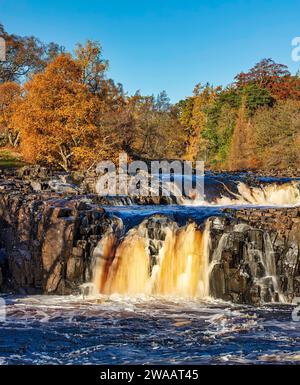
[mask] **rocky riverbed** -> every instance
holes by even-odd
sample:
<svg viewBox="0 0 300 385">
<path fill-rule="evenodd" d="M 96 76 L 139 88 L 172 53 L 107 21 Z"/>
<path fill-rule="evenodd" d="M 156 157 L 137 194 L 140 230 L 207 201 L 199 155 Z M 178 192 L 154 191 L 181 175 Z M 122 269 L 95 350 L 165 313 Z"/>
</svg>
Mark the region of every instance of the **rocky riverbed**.
<svg viewBox="0 0 300 385">
<path fill-rule="evenodd" d="M 148 201 L 155 209 L 126 227 L 126 222 L 119 213 L 110 210 L 113 199 L 100 197 L 94 192 L 95 178 L 77 174 L 53 173 L 46 169 L 38 168 L 24 168 L 15 173 L 7 172 L 0 177 L 0 292 L 12 292 L 22 294 L 55 294 L 64 295 L 80 293 L 80 286 L 92 280 L 94 264 L 94 251 L 101 240 L 108 234 L 115 234 L 118 243 L 124 239 L 130 227 L 139 226 L 140 221 L 147 219 L 150 224 L 148 234 L 149 255 L 155 253 L 158 243 L 162 248 L 164 241 L 164 226 L 184 228 L 186 222 L 194 222 L 196 227 L 203 230 L 205 222 L 209 222 L 209 245 L 208 254 L 210 295 L 216 298 L 238 303 L 256 304 L 282 301 L 291 302 L 293 298 L 300 296 L 300 270 L 299 255 L 300 207 L 238 207 L 230 208 L 222 207 L 206 212 L 205 216 L 189 216 L 190 211 L 183 207 L 179 214 L 175 215 L 172 206 L 164 213 L 160 200 Z M 140 206 L 139 213 L 143 212 L 145 201 L 138 201 Z M 204 207 L 195 207 L 194 211 L 203 212 Z M 122 205 L 138 203 L 124 200 Z M 151 221 L 154 214 L 156 221 Z"/>
</svg>

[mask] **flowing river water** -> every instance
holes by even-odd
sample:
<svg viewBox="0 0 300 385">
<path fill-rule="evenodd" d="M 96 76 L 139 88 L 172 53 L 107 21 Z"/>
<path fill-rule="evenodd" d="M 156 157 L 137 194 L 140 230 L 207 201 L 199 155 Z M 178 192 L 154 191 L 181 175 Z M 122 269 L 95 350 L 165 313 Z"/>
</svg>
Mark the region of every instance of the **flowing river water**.
<svg viewBox="0 0 300 385">
<path fill-rule="evenodd" d="M 101 296 L 96 299 L 83 299 L 79 297 L 55 297 L 7 298 L 7 321 L 0 326 L 0 364 L 197 364 L 300 363 L 300 322 L 293 322 L 291 318 L 292 306 L 275 304 L 259 307 L 241 306 L 215 301 L 188 300 L 183 298 L 136 296 L 138 297 L 113 295 L 109 297 Z"/>
<path fill-rule="evenodd" d="M 5 296 L 5 319 L 0 319 L 0 364 L 203 364 L 296 363 L 300 361 L 300 322 L 291 318 L 294 307 L 277 294 L 279 299 L 259 306 L 239 305 L 211 298 L 209 288 L 209 275 L 218 258 L 218 250 L 213 251 L 213 261 L 208 261 L 209 229 L 205 222 L 206 218 L 222 215 L 223 207 L 290 207 L 300 205 L 299 180 L 260 180 L 263 185 L 250 188 L 245 181 L 222 178 L 209 182 L 205 200 L 181 201 L 180 204 L 163 206 L 158 205 L 148 206 L 125 205 L 117 201 L 104 209 L 122 223 L 123 231 L 120 242 L 115 233 L 108 233 L 99 243 L 94 252 L 94 280 L 82 288 L 91 289 L 89 295 L 63 296 Z M 172 217 L 172 222 L 160 223 L 166 233 L 154 253 L 149 251 L 153 245 L 149 243 L 149 218 L 154 216 Z M 272 288 L 278 292 L 273 260 L 268 257 L 263 261 L 267 277 L 272 277 Z M 201 229 L 192 224 L 182 227 L 189 220 L 203 225 Z M 265 239 L 266 246 L 270 240 Z"/>
</svg>

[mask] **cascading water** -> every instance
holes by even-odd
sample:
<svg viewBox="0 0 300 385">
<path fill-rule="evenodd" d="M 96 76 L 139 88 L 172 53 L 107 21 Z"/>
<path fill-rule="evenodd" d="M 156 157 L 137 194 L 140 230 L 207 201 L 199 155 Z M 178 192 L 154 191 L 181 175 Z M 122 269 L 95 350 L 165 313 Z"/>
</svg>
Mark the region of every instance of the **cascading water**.
<svg viewBox="0 0 300 385">
<path fill-rule="evenodd" d="M 95 293 L 137 295 L 141 294 L 205 298 L 210 295 L 238 302 L 256 302 L 256 297 L 263 302 L 270 301 L 284 301 L 280 288 L 281 284 L 277 275 L 273 246 L 268 233 L 259 232 L 262 240 L 249 240 L 257 230 L 246 224 L 236 223 L 232 226 L 220 228 L 218 234 L 211 234 L 209 218 L 215 215 L 222 217 L 221 209 L 225 206 L 296 206 L 300 204 L 299 180 L 259 180 L 259 178 L 244 178 L 239 175 L 215 175 L 205 176 L 205 197 L 197 200 L 197 196 L 183 197 L 176 197 L 177 206 L 161 207 L 157 199 L 138 197 L 108 197 L 108 205 L 106 210 L 124 219 L 124 232 L 116 234 L 112 231 L 103 236 L 93 253 L 94 269 L 93 287 Z M 137 209 L 136 203 L 150 203 L 150 208 L 143 207 L 143 211 Z M 166 217 L 155 218 L 158 212 L 166 212 Z M 243 248 L 239 249 L 238 242 L 243 243 Z M 206 220 L 205 231 L 201 228 Z M 164 203 L 173 203 L 171 198 Z M 173 219 L 165 219 L 169 214 Z M 188 223 L 189 218 L 196 222 Z M 110 199 L 114 208 L 110 205 Z"/>
<path fill-rule="evenodd" d="M 186 227 L 175 231 L 168 231 L 164 245 L 160 252 L 158 263 L 154 268 L 157 269 L 156 275 L 157 279 L 154 280 L 154 293 L 166 295 L 176 295 L 192 297 L 204 297 L 208 295 L 208 260 L 205 251 L 205 233 L 196 228 L 195 224 L 190 224 Z"/>
<path fill-rule="evenodd" d="M 233 220 L 226 223 L 226 218 L 215 218 L 213 228 L 211 235 L 212 244 L 210 258 L 209 270 L 211 294 L 214 297 L 236 302 L 264 303 L 273 302 L 286 302 L 286 297 L 282 294 L 280 278 L 280 267 L 277 267 L 276 261 L 277 257 L 270 233 L 266 230 L 254 228 L 245 223 L 239 223 Z"/>
<path fill-rule="evenodd" d="M 292 182 L 276 184 L 278 183 L 262 184 L 259 186 L 251 186 L 243 182 L 238 182 L 233 190 L 232 186 L 228 186 L 224 182 L 219 182 L 218 190 L 218 196 L 214 190 L 212 193 L 207 192 L 204 200 L 193 199 L 195 200 L 185 199 L 184 204 L 187 205 L 203 206 L 208 205 L 231 206 L 279 206 L 289 206 L 300 205 L 300 197 L 299 182 L 295 181 L 290 181 Z"/>
<path fill-rule="evenodd" d="M 174 182 L 164 182 L 160 197 L 153 195 L 153 191 L 150 189 L 150 194 L 144 193 L 142 189 L 139 195 L 119 195 L 103 197 L 103 204 L 118 206 L 123 206 L 139 204 L 174 204 L 186 206 L 279 206 L 295 206 L 300 205 L 300 197 L 299 180 L 269 180 L 267 181 L 258 179 L 247 181 L 240 179 L 236 176 L 227 175 L 226 177 L 219 177 L 208 176 L 204 178 L 204 195 L 202 195 L 203 189 L 199 197 L 196 191 L 181 191 L 182 182 L 181 178 L 177 179 L 175 178 Z M 96 193 L 100 194 L 100 189 L 96 185 Z"/>
<path fill-rule="evenodd" d="M 275 255 L 273 245 L 269 234 L 268 233 L 264 233 L 264 247 L 265 249 L 263 255 L 263 264 L 265 268 L 266 276 L 266 278 L 270 278 L 273 287 L 272 288 L 274 293 L 277 293 L 279 301 L 281 302 L 285 302 L 285 298 L 284 297 L 280 291 L 280 287 L 279 285 L 278 278 L 276 270 L 276 266 Z"/>
<path fill-rule="evenodd" d="M 94 294 L 101 292 L 103 289 L 103 283 L 106 279 L 108 274 L 108 267 L 111 262 L 112 256 L 114 252 L 117 239 L 114 233 L 110 231 L 106 234 L 104 236 L 99 242 L 96 248 L 94 249 L 93 254 L 94 267 L 93 270 L 94 271 L 93 278 L 93 283 L 92 285 Z"/>
<path fill-rule="evenodd" d="M 218 237 L 211 233 L 211 220 L 207 220 L 203 231 L 193 222 L 181 227 L 175 222 L 166 217 L 157 215 L 147 218 L 139 225 L 129 230 L 125 236 L 121 238 L 111 231 L 104 235 L 93 252 L 93 258 L 95 262 L 93 284 L 95 294 L 104 294 L 173 296 L 191 298 L 206 298 L 211 295 L 218 298 L 229 299 L 236 283 L 251 276 L 252 282 L 238 287 L 237 292 L 249 288 L 258 288 L 262 302 L 284 302 L 285 298 L 281 294 L 276 270 L 275 255 L 269 233 L 253 229 L 248 225 L 242 223 L 233 225 L 227 231 L 222 233 L 221 224 L 217 225 L 218 217 L 214 221 L 214 230 L 220 226 Z M 238 242 L 243 238 L 243 249 L 237 250 Z M 250 296 L 250 291 L 241 295 Z M 235 267 L 231 266 L 234 260 Z"/>
<path fill-rule="evenodd" d="M 96 295 L 83 300 L 81 296 L 29 296 L 5 297 L 7 322 L 3 323 L 1 334 L 4 349 L 0 350 L 0 362 L 16 364 L 46 363 L 83 364 L 174 363 L 183 364 L 215 363 L 286 362 L 294 363 L 300 360 L 299 350 L 293 342 L 299 340 L 300 335 L 292 316 L 292 306 L 277 302 L 291 302 L 300 295 L 299 251 L 300 247 L 300 208 L 268 208 L 244 206 L 288 206 L 299 205 L 299 191 L 297 182 L 254 185 L 248 180 L 244 183 L 232 179 L 231 174 L 224 183 L 208 184 L 204 202 L 186 198 L 187 205 L 162 205 L 149 197 L 149 206 L 129 197 L 113 197 L 105 202 L 95 197 L 86 197 L 74 225 L 74 240 L 69 232 L 63 232 L 68 247 L 56 256 L 61 273 L 55 270 L 51 278 L 72 277 L 72 281 L 63 280 L 58 284 L 65 290 L 70 282 L 79 285 L 89 279 L 93 270 L 93 281 L 82 285 L 83 293 Z M 61 224 L 73 224 L 73 205 L 71 210 L 62 208 L 49 229 L 61 231 Z M 26 263 L 15 271 L 19 277 L 21 269 L 28 270 L 27 257 L 17 259 Z M 49 261 L 51 254 L 47 249 L 43 256 Z M 24 345 L 33 346 L 24 356 Z M 53 347 L 50 352 L 43 348 L 49 345 L 49 340 Z M 10 229 L 4 226 L 4 234 L 10 234 Z M 83 336 L 83 342 L 78 342 L 78 335 Z M 244 205 L 240 208 L 227 206 Z M 19 228 L 23 238 L 24 229 Z M 42 336 L 43 344 L 37 336 Z"/>
<path fill-rule="evenodd" d="M 184 227 L 180 228 L 174 223 L 166 223 L 160 234 L 161 240 L 158 241 L 156 252 L 153 254 L 154 241 L 153 236 L 153 228 L 147 226 L 148 222 L 144 221 L 141 225 L 129 231 L 116 248 L 116 239 L 111 235 L 105 236 L 94 251 L 97 255 L 97 261 L 94 272 L 94 285 L 100 293 L 109 294 L 113 293 L 135 295 L 139 294 L 193 297 L 199 297 L 203 298 L 209 296 L 208 256 L 207 252 L 208 230 L 201 231 L 195 223 L 191 223 Z M 163 225 L 160 221 L 158 229 Z"/>
</svg>

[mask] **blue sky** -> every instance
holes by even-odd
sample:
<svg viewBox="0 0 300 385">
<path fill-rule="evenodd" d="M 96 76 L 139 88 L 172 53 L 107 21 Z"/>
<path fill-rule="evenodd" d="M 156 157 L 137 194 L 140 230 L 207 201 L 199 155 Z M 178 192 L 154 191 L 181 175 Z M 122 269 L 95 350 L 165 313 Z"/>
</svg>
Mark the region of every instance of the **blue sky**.
<svg viewBox="0 0 300 385">
<path fill-rule="evenodd" d="M 300 36 L 300 0 L 294 0 L 160 0 L 0 0 L 0 20 L 4 25 L 8 32 L 23 35 L 35 35 L 45 41 L 56 41 L 71 51 L 77 41 L 83 42 L 87 39 L 99 40 L 103 47 L 104 55 L 110 62 L 110 75 L 115 81 L 123 83 L 125 89 L 130 95 L 139 89 L 144 94 L 156 94 L 164 88 L 174 102 L 191 94 L 196 82 L 228 85 L 239 71 L 246 70 L 262 58 L 269 57 L 288 65 L 291 71 L 295 72 L 300 66 L 300 62 L 296 63 L 291 60 L 291 40 L 296 36 Z"/>
</svg>

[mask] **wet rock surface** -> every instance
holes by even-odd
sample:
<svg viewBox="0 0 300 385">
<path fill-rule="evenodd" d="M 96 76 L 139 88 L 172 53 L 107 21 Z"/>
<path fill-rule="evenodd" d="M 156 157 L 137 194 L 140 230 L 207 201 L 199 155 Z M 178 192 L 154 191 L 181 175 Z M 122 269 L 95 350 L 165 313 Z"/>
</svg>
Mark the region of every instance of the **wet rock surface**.
<svg viewBox="0 0 300 385">
<path fill-rule="evenodd" d="M 229 209 L 225 210 L 227 217 L 210 218 L 210 237 L 211 243 L 209 256 L 212 267 L 210 282 L 210 291 L 214 297 L 239 303 L 259 304 L 266 302 L 291 301 L 296 297 L 300 297 L 300 259 L 299 255 L 300 231 L 300 208 L 281 208 L 279 209 L 247 209 L 235 210 Z"/>
<path fill-rule="evenodd" d="M 78 293 L 82 284 L 91 281 L 93 264 L 92 257 L 93 251 L 104 235 L 117 229 L 118 236 L 122 236 L 122 221 L 107 213 L 102 205 L 134 203 L 127 197 L 100 197 L 93 193 L 95 178 L 92 174 L 89 179 L 80 172 L 68 173 L 59 173 L 40 167 L 28 168 L 24 167 L 16 172 L 2 171 L 0 178 L 0 290 L 28 294 L 46 293 L 51 294 L 63 294 Z M 300 233 L 300 208 L 254 208 L 224 209 L 222 216 L 209 218 L 210 230 L 209 262 L 210 266 L 210 292 L 214 297 L 238 303 L 258 304 L 263 302 L 292 301 L 294 297 L 300 297 L 300 259 L 299 255 Z M 163 245 L 166 228 L 178 225 L 173 221 L 162 216 L 156 216 L 146 220 L 140 231 L 148 238 L 151 257 L 155 262 Z M 140 204 L 162 204 L 175 203 L 163 197 L 152 197 L 134 202 Z"/>
<path fill-rule="evenodd" d="M 78 191 L 62 190 L 56 192 L 49 188 L 39 191 L 33 189 L 31 180 L 6 177 L 0 180 L 0 285 L 1 291 L 12 291 L 25 294 L 30 293 L 47 293 L 68 294 L 78 290 L 79 286 L 91 278 L 91 266 L 90 259 L 91 251 L 98 241 L 107 230 L 109 226 L 114 226 L 113 219 L 109 218 L 97 202 L 97 197 L 90 195 L 79 195 Z"/>
</svg>

